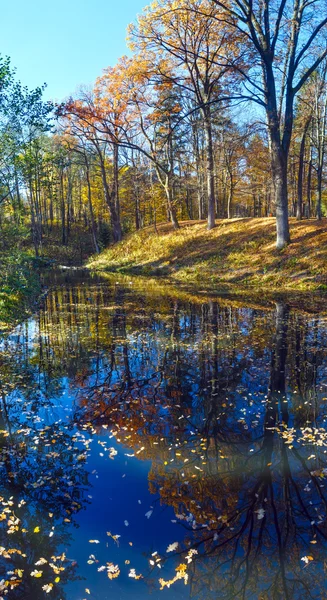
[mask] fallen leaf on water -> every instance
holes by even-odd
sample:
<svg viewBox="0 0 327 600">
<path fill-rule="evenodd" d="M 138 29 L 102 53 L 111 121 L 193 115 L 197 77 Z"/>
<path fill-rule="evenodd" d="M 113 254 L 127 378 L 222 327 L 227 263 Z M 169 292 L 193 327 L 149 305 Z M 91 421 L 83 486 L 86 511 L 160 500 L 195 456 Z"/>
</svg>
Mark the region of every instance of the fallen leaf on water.
<svg viewBox="0 0 327 600">
<path fill-rule="evenodd" d="M 42 586 L 42 591 L 43 589 L 46 593 L 50 593 L 53 587 L 53 584 L 51 583 L 49 584 L 44 584 L 46 585 Z"/>
<path fill-rule="evenodd" d="M 300 560 L 304 562 L 306 566 L 310 563 L 309 562 L 314 560 L 312 556 L 305 556 L 301 558 L 302 559 Z"/>
</svg>

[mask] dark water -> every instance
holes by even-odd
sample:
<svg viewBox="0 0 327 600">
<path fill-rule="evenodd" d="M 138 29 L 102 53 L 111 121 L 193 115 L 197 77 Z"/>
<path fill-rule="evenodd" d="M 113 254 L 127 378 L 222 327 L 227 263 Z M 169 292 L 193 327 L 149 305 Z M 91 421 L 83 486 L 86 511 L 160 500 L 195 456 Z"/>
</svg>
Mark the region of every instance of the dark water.
<svg viewBox="0 0 327 600">
<path fill-rule="evenodd" d="M 327 537 L 327 434 L 325 428 L 327 409 L 327 323 L 323 314 L 308 315 L 280 301 L 265 308 L 236 304 L 226 299 L 197 298 L 157 283 L 110 279 L 100 282 L 81 275 L 65 275 L 53 286 L 39 314 L 17 328 L 0 347 L 1 380 L 0 447 L 0 598 L 37 600 L 43 598 L 75 600 L 210 599 L 326 599 Z"/>
</svg>

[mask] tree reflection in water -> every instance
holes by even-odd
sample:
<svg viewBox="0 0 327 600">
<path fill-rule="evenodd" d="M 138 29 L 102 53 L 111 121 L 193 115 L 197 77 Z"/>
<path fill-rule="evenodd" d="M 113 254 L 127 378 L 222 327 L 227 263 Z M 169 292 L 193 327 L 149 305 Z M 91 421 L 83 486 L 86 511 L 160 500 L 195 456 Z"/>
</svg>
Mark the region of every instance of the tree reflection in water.
<svg viewBox="0 0 327 600">
<path fill-rule="evenodd" d="M 280 301 L 264 309 L 257 306 L 242 307 L 226 299 L 203 299 L 158 286 L 117 285 L 111 280 L 106 284 L 91 283 L 57 287 L 49 296 L 35 324 L 39 340 L 35 347 L 29 344 L 30 333 L 22 326 L 2 351 L 3 368 L 1 428 L 9 434 L 1 440 L 1 479 L 6 493 L 29 502 L 24 506 L 27 534 L 17 533 L 18 547 L 28 555 L 15 563 L 15 568 L 30 570 L 49 544 L 49 537 L 32 534 L 34 522 L 48 532 L 56 520 L 53 555 L 59 542 L 68 546 L 72 520 L 83 504 L 87 485 L 87 446 L 78 447 L 78 439 L 91 429 L 95 437 L 105 426 L 134 460 L 150 459 L 149 488 L 162 504 L 175 508 L 179 544 L 172 553 L 157 545 L 166 578 L 174 575 L 176 565 L 186 562 L 189 579 L 188 594 L 198 599 L 267 598 L 325 598 L 326 515 L 327 499 L 324 482 L 327 442 L 325 438 L 326 326 L 322 318 L 306 315 Z M 63 379 L 67 378 L 72 392 L 77 394 L 73 412 L 63 425 L 63 418 L 39 424 L 38 418 L 46 419 L 54 398 L 59 397 Z M 19 591 L 16 597 L 29 597 L 30 591 Z M 191 549 L 197 550 L 189 563 L 186 557 Z M 69 567 L 61 578 L 74 576 Z M 156 567 L 151 576 L 160 579 Z M 16 400 L 21 395 L 24 411 Z M 27 440 L 24 431 L 25 427 L 31 429 Z"/>
</svg>

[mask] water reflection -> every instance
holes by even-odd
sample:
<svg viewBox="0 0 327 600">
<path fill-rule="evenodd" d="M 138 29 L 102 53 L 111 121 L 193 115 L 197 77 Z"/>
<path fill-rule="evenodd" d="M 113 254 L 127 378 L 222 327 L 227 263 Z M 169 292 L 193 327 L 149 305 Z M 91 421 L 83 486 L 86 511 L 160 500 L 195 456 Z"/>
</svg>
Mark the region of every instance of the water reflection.
<svg viewBox="0 0 327 600">
<path fill-rule="evenodd" d="M 0 393 L 1 399 L 0 422 L 0 480 L 1 484 L 0 501 L 0 536 L 1 574 L 0 591 L 1 597 L 32 599 L 43 597 L 42 585 L 50 591 L 53 598 L 63 598 L 62 584 L 76 577 L 74 564 L 58 548 L 69 545 L 72 536 L 67 526 L 74 523 L 74 516 L 84 504 L 84 494 L 88 487 L 88 477 L 84 467 L 84 449 L 77 449 L 71 427 L 56 418 L 54 403 L 60 392 L 60 380 L 50 380 L 44 368 L 44 344 L 39 330 L 39 343 L 35 348 L 29 344 L 29 327 L 23 325 L 10 341 L 3 343 L 0 356 L 1 370 Z M 56 578 L 61 584 L 53 586 Z"/>
<path fill-rule="evenodd" d="M 109 588 L 111 598 L 143 598 L 152 592 L 152 598 L 230 599 L 235 598 L 285 599 L 324 598 L 325 581 L 327 491 L 325 487 L 327 436 L 325 432 L 327 392 L 326 325 L 323 317 L 308 315 L 280 302 L 265 308 L 240 306 L 228 300 L 199 298 L 160 285 L 111 280 L 102 282 L 84 281 L 62 283 L 50 292 L 38 316 L 18 328 L 1 350 L 1 423 L 0 473 L 4 502 L 13 497 L 15 517 L 19 518 L 18 529 L 8 535 L 8 518 L 3 518 L 0 544 L 6 549 L 14 547 L 25 554 L 3 555 L 2 574 L 5 593 L 15 580 L 10 598 L 41 598 L 48 593 L 42 586 L 51 582 L 51 597 L 62 598 L 66 588 L 70 599 L 80 598 L 66 582 L 84 574 L 85 566 L 69 559 L 69 553 L 83 537 L 83 525 L 75 531 L 81 509 L 85 509 L 91 526 L 95 518 L 88 488 L 94 459 L 89 447 L 95 439 L 102 447 L 108 477 L 117 478 L 117 495 L 125 463 L 149 465 L 147 479 L 153 502 L 144 519 L 160 522 L 155 534 L 145 534 L 147 556 L 135 561 L 142 578 L 135 582 L 132 561 L 125 561 L 124 548 L 118 548 L 112 564 L 120 567 L 122 584 L 107 579 L 97 587 L 94 597 L 103 599 Z M 30 575 L 41 556 L 46 559 L 41 581 Z M 172 520 L 175 529 L 168 548 L 163 536 Z M 127 519 L 124 513 L 114 515 L 118 522 Z M 117 454 L 122 453 L 124 463 L 115 463 Z"/>
</svg>

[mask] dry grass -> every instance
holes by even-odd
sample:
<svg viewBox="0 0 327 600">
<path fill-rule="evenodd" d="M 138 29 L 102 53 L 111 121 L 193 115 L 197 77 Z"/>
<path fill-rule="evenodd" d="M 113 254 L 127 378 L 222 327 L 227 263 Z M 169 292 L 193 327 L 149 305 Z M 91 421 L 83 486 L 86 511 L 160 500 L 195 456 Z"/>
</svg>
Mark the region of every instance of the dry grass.
<svg viewBox="0 0 327 600">
<path fill-rule="evenodd" d="M 214 231 L 207 231 L 205 222 L 184 221 L 180 230 L 174 231 L 170 224 L 159 225 L 158 234 L 149 228 L 131 235 L 122 242 L 105 250 L 102 254 L 91 259 L 88 264 L 91 269 L 125 273 L 131 273 L 154 276 L 162 275 L 176 282 L 195 283 L 202 285 L 212 285 L 222 288 L 251 288 L 274 291 L 288 290 L 309 291 L 327 288 L 327 218 L 319 223 L 313 220 L 298 222 L 291 220 L 291 233 L 292 243 L 282 251 L 275 250 L 275 218 L 264 218 L 260 219 L 245 219 L 219 220 Z"/>
</svg>

